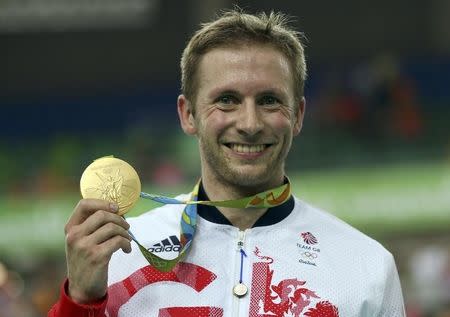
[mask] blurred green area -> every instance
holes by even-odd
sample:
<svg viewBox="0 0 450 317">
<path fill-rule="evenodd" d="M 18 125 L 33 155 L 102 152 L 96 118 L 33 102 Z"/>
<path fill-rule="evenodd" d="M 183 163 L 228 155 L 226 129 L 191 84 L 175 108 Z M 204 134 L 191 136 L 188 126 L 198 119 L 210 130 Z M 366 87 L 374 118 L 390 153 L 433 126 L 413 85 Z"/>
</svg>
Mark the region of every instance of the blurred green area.
<svg viewBox="0 0 450 317">
<path fill-rule="evenodd" d="M 289 173 L 295 195 L 305 201 L 332 213 L 370 235 L 376 237 L 402 233 L 406 234 L 432 231 L 436 232 L 447 230 L 450 226 L 450 162 L 435 163 L 381 165 L 376 167 L 323 169 Z M 77 191 L 50 195 L 43 198 L 38 195 L 26 195 L 19 197 L 3 196 L 0 200 L 0 254 L 11 257 L 43 253 L 64 253 L 64 225 L 80 197 Z M 190 191 L 195 178 L 190 182 L 185 181 L 176 185 L 144 186 L 143 191 L 171 196 Z M 126 217 L 135 216 L 154 208 L 159 204 L 141 198 L 138 203 Z"/>
</svg>

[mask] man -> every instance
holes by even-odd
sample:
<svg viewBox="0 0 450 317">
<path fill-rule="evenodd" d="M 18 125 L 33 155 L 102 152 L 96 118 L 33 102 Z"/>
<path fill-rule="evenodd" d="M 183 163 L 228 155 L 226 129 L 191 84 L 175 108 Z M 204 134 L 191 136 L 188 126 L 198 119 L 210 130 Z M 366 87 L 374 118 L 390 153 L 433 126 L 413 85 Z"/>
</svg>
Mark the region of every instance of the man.
<svg viewBox="0 0 450 317">
<path fill-rule="evenodd" d="M 68 277 L 62 288 L 60 299 L 48 316 L 314 316 L 404 316 L 403 302 L 398 276 L 392 255 L 379 244 L 336 218 L 289 195 L 284 199 L 268 195 L 276 208 L 236 208 L 199 205 L 196 232 L 186 257 L 168 272 L 162 272 L 148 264 L 128 234 L 129 225 L 116 212 L 117 206 L 101 200 L 80 200 L 66 226 L 66 241 Z M 278 187 L 288 182 L 283 166 L 294 136 L 300 133 L 305 111 L 304 85 L 306 68 L 303 46 L 297 34 L 287 26 L 285 17 L 280 14 L 249 15 L 239 11 L 231 11 L 202 27 L 192 38 L 184 51 L 181 61 L 183 94 L 178 97 L 178 113 L 183 131 L 198 138 L 201 161 L 201 181 L 197 199 L 214 201 L 235 200 Z M 182 246 L 180 235 L 180 219 L 184 213 L 182 205 L 166 205 L 129 221 L 134 234 L 145 248 L 167 259 L 176 257 Z"/>
</svg>

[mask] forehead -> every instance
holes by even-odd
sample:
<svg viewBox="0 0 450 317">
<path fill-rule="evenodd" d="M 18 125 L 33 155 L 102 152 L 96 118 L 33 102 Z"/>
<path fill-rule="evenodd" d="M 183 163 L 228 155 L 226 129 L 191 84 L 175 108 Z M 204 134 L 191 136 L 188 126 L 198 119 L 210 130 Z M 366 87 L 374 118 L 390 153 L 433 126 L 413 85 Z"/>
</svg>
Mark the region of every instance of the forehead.
<svg viewBox="0 0 450 317">
<path fill-rule="evenodd" d="M 226 88 L 253 89 L 281 89 L 286 90 L 286 93 L 290 93 L 293 88 L 293 73 L 288 58 L 280 51 L 269 45 L 259 44 L 248 45 L 228 46 L 215 48 L 204 54 L 199 63 L 198 70 L 198 86 L 199 90 L 218 88 L 222 87 Z"/>
</svg>

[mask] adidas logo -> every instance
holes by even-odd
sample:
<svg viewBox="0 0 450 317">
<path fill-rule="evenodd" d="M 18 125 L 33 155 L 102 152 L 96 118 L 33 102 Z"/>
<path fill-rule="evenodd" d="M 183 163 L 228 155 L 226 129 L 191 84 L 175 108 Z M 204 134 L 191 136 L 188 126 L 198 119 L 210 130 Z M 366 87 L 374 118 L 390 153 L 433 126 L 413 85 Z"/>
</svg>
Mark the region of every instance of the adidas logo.
<svg viewBox="0 0 450 317">
<path fill-rule="evenodd" d="M 173 235 L 165 239 L 160 242 L 153 245 L 152 247 L 148 248 L 148 251 L 155 253 L 168 252 L 179 252 L 181 249 L 181 245 L 179 240 L 177 236 Z"/>
</svg>

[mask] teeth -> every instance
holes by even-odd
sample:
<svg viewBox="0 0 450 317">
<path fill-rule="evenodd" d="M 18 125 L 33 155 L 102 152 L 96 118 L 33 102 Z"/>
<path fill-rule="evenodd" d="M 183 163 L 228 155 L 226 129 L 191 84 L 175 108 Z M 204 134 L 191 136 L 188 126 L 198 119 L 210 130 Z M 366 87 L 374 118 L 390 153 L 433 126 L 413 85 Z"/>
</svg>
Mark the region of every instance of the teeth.
<svg viewBox="0 0 450 317">
<path fill-rule="evenodd" d="M 233 151 L 240 153 L 258 153 L 263 151 L 265 147 L 265 146 L 261 144 L 257 145 L 251 145 L 235 144 L 231 144 L 231 146 L 230 146 Z"/>
</svg>

